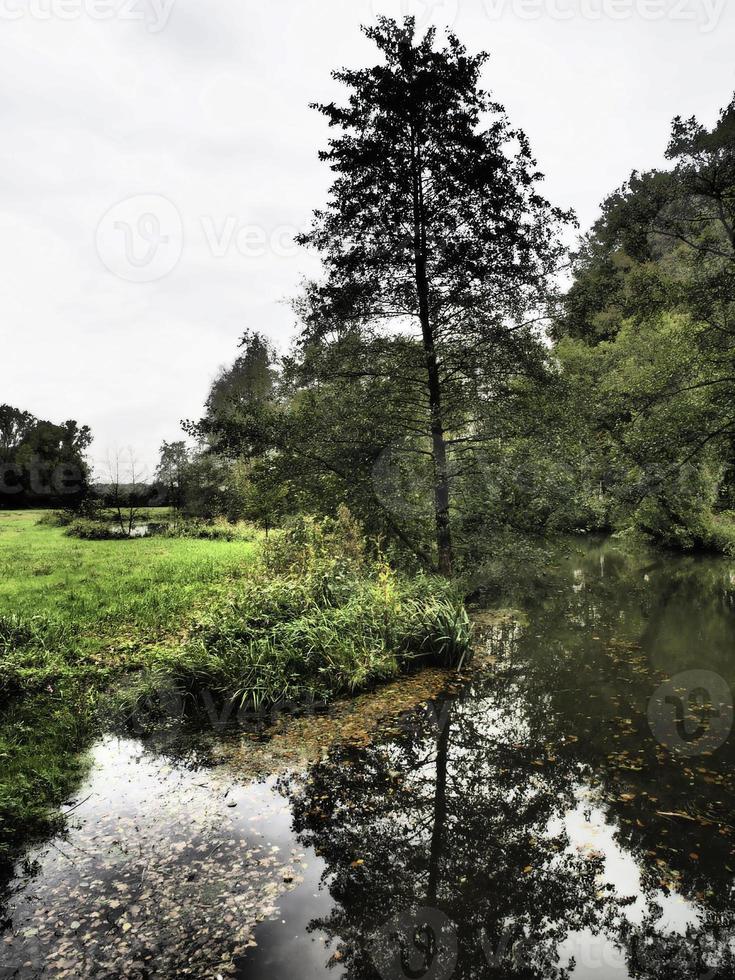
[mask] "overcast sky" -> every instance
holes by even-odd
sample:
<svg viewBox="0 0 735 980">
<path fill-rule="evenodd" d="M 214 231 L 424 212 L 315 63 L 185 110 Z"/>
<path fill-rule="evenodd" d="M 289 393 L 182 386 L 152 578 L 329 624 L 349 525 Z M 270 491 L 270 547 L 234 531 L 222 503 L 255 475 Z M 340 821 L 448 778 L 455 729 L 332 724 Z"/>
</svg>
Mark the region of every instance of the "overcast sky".
<svg viewBox="0 0 735 980">
<path fill-rule="evenodd" d="M 256 327 L 286 346 L 295 326 L 286 302 L 315 261 L 292 247 L 293 234 L 324 199 L 329 174 L 315 156 L 325 139 L 325 124 L 307 103 L 334 96 L 329 70 L 371 60 L 371 49 L 358 30 L 377 13 L 415 13 L 420 22 L 449 23 L 471 49 L 486 48 L 492 55 L 485 81 L 516 124 L 524 128 L 547 179 L 546 192 L 554 203 L 575 208 L 584 227 L 594 220 L 600 201 L 631 172 L 661 164 L 672 116 L 697 114 L 710 123 L 735 90 L 735 3 L 721 0 L 220 0 L 0 0 L 0 269 L 0 399 L 57 422 L 72 417 L 93 427 L 95 461 L 117 447 L 130 447 L 151 468 L 161 440 L 180 438 L 179 419 L 197 416 L 217 366 L 232 360 L 241 331 Z"/>
</svg>

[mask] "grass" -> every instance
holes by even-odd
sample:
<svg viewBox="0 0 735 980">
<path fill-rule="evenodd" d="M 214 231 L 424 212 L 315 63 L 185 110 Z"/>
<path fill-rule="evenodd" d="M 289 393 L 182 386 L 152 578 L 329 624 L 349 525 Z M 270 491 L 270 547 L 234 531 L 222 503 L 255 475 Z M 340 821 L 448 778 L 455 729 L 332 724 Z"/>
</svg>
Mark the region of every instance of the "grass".
<svg viewBox="0 0 735 980">
<path fill-rule="evenodd" d="M 425 577 L 405 580 L 385 567 L 375 575 L 365 571 L 358 577 L 349 577 L 325 592 L 323 577 L 311 575 L 248 583 L 234 601 L 200 624 L 181 651 L 162 654 L 153 672 L 154 686 L 167 691 L 173 688 L 187 695 L 206 690 L 254 709 L 273 704 L 323 701 L 391 679 L 421 662 L 450 666 L 459 662 L 469 646 L 470 628 L 465 610 L 451 586 L 443 580 Z"/>
<path fill-rule="evenodd" d="M 227 541 L 161 537 L 110 541 L 82 541 L 66 536 L 65 529 L 37 524 L 44 512 L 32 511 L 0 511 L 0 615 L 15 615 L 27 621 L 40 616 L 77 630 L 80 648 L 95 650 L 116 639 L 126 642 L 156 642 L 172 633 L 179 635 L 186 622 L 226 593 L 234 584 L 246 576 L 258 546 L 256 541 Z"/>
</svg>

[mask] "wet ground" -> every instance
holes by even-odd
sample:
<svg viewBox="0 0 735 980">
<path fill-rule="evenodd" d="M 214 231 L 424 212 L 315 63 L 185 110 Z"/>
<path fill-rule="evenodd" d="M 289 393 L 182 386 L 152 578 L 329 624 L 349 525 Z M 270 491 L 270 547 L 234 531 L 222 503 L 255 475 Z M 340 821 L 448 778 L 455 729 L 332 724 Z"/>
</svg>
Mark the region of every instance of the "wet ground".
<svg viewBox="0 0 735 980">
<path fill-rule="evenodd" d="M 452 684 L 442 672 L 427 672 L 338 709 L 336 714 L 278 721 L 273 739 L 209 731 L 204 755 L 156 740 L 106 739 L 95 748 L 93 771 L 68 808 L 67 833 L 30 851 L 7 904 L 9 927 L 0 939 L 0 976 L 318 978 L 463 980 L 467 978 L 690 978 L 735 976 L 735 802 L 732 692 L 735 681 L 735 563 L 628 553 L 607 542 L 585 542 L 563 559 L 517 620 L 484 616 L 485 667 Z"/>
</svg>

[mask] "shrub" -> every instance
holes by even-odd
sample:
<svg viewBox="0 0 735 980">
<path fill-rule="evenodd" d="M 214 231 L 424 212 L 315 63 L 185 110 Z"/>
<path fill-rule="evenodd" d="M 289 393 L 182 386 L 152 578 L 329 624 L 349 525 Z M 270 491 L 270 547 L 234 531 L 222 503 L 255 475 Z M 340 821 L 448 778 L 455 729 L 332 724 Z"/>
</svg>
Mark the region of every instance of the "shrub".
<svg viewBox="0 0 735 980">
<path fill-rule="evenodd" d="M 267 570 L 272 574 L 286 574 L 327 577 L 336 580 L 366 572 L 369 562 L 369 544 L 358 521 L 352 515 L 346 506 L 341 505 L 335 518 L 316 519 L 310 516 L 300 516 L 291 520 L 280 534 L 270 538 L 264 549 L 264 560 Z"/>
<path fill-rule="evenodd" d="M 58 527 L 67 527 L 77 519 L 77 515 L 69 511 L 46 511 L 36 522 L 37 526 Z"/>
<path fill-rule="evenodd" d="M 122 534 L 119 529 L 114 528 L 107 522 L 98 521 L 89 519 L 77 519 L 68 525 L 65 532 L 66 536 L 78 538 L 84 540 L 106 540 L 127 539 L 127 536 Z"/>
<path fill-rule="evenodd" d="M 97 497 L 89 496 L 81 501 L 78 506 L 44 513 L 36 523 L 41 526 L 62 527 L 67 527 L 79 520 L 99 520 L 102 515 L 102 503 Z"/>
<path fill-rule="evenodd" d="M 185 538 L 215 541 L 237 541 L 250 542 L 256 540 L 258 533 L 253 526 L 245 522 L 231 523 L 223 519 L 209 521 L 193 518 L 186 519 L 182 518 L 167 524 L 152 524 L 149 529 L 151 534 L 168 538 Z"/>
</svg>

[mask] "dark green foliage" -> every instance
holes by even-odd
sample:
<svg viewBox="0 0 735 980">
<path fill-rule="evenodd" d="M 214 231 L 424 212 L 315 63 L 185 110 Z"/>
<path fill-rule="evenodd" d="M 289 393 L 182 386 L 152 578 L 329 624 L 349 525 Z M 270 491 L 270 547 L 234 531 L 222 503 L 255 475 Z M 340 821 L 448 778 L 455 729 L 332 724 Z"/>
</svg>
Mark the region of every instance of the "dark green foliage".
<svg viewBox="0 0 735 980">
<path fill-rule="evenodd" d="M 178 441 L 170 443 L 164 441 L 161 446 L 159 462 L 155 475 L 155 479 L 162 489 L 165 498 L 160 502 L 179 510 L 183 501 L 184 483 L 185 477 L 190 460 L 190 453 L 184 441 Z"/>
<path fill-rule="evenodd" d="M 129 536 L 121 533 L 120 529 L 113 526 L 109 520 L 94 520 L 81 518 L 74 520 L 66 526 L 65 534 L 70 537 L 74 537 L 83 540 L 94 540 L 103 541 L 120 539 L 121 540 L 129 540 Z"/>
<path fill-rule="evenodd" d="M 187 538 L 195 540 L 224 541 L 237 541 L 252 542 L 258 539 L 258 531 L 251 525 L 244 523 L 231 523 L 223 519 L 208 521 L 194 518 L 177 519 L 169 523 L 149 524 L 149 533 L 153 536 L 171 538 Z"/>
<path fill-rule="evenodd" d="M 421 543 L 419 551 L 433 553 L 439 571 L 450 575 L 453 567 L 453 484 L 469 453 L 499 435 L 498 416 L 508 409 L 508 388 L 515 376 L 542 372 L 544 357 L 532 327 L 548 307 L 554 273 L 564 252 L 557 235 L 569 215 L 551 207 L 539 192 L 539 175 L 524 132 L 512 129 L 501 106 L 478 86 L 486 54 L 470 55 L 453 34 L 438 48 L 433 30 L 417 38 L 413 17 L 401 23 L 382 17 L 364 33 L 376 45 L 381 61 L 370 68 L 334 72 L 348 92 L 344 104 L 316 105 L 334 132 L 322 156 L 334 176 L 327 207 L 314 213 L 313 227 L 300 241 L 320 252 L 326 277 L 308 287 L 300 310 L 305 320 L 299 352 L 307 383 L 342 392 L 348 385 L 359 406 L 360 429 L 344 426 L 339 443 L 364 466 L 374 467 L 380 452 L 399 447 L 417 460 L 416 472 L 427 471 L 421 494 L 431 505 L 434 548 Z M 416 534 L 393 514 L 391 532 L 402 532 L 407 544 Z M 368 449 L 360 433 L 368 419 L 374 444 Z M 312 453 L 323 461 L 325 443 L 318 443 Z"/>
</svg>

